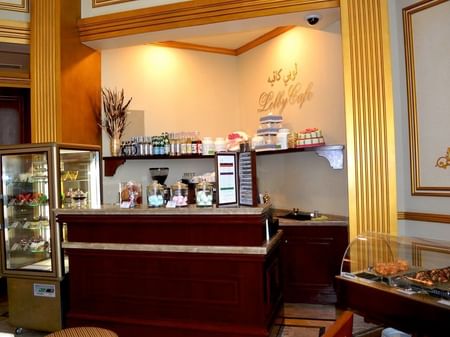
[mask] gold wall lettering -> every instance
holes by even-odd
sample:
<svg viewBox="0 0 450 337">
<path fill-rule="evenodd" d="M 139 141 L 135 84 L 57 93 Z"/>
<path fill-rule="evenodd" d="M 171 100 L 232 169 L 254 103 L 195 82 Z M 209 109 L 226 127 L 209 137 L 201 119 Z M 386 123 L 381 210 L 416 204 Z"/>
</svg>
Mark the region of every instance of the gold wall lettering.
<svg viewBox="0 0 450 337">
<path fill-rule="evenodd" d="M 449 166 L 450 166 L 450 147 L 448 147 L 446 156 L 439 157 L 436 162 L 436 165 L 434 166 L 445 169 Z"/>
<path fill-rule="evenodd" d="M 310 82 L 305 88 L 300 81 L 295 82 L 298 72 L 297 63 L 295 63 L 293 69 L 283 75 L 283 68 L 279 68 L 278 70 L 274 70 L 271 76 L 269 76 L 267 82 L 273 87 L 275 83 L 281 81 L 284 83 L 284 87 L 278 91 L 274 90 L 266 91 L 262 92 L 259 98 L 259 105 L 258 112 L 275 112 L 279 114 L 282 114 L 287 105 L 297 105 L 300 110 L 305 102 L 312 99 L 313 95 L 312 87 L 314 82 Z M 289 81 L 291 83 L 288 88 Z"/>
</svg>

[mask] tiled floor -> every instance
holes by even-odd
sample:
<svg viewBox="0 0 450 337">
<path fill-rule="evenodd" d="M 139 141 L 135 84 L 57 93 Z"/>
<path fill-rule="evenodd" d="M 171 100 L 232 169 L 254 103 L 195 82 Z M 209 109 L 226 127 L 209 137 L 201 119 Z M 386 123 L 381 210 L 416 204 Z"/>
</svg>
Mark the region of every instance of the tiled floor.
<svg viewBox="0 0 450 337">
<path fill-rule="evenodd" d="M 333 305 L 320 305 L 293 303 L 286 303 L 277 318 L 272 332 L 271 337 L 319 337 L 335 320 L 340 313 Z M 380 329 L 374 325 L 365 323 L 362 317 L 355 315 L 354 320 L 353 336 L 362 337 L 380 337 Z M 6 301 L 0 299 L 0 337 L 14 337 L 15 333 L 17 327 L 10 325 L 8 321 L 8 306 Z M 33 331 L 24 329 L 20 335 L 22 337 L 43 337 L 49 333 L 45 332 Z"/>
</svg>

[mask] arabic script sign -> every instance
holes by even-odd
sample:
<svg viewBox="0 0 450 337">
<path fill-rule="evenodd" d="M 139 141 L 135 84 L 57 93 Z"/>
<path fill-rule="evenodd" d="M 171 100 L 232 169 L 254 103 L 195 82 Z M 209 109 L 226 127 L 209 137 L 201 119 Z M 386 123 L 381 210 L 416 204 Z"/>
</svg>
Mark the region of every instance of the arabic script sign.
<svg viewBox="0 0 450 337">
<path fill-rule="evenodd" d="M 282 114 L 287 105 L 296 105 L 300 110 L 304 103 L 312 99 L 313 95 L 313 83 L 311 82 L 305 86 L 299 81 L 295 81 L 298 73 L 297 68 L 297 64 L 295 64 L 293 69 L 284 75 L 282 68 L 273 71 L 273 75 L 268 77 L 267 81 L 272 87 L 280 82 L 285 84 L 281 89 L 274 88 L 268 91 L 262 92 L 259 98 L 259 103 L 258 112 L 271 112 L 279 114 Z"/>
</svg>

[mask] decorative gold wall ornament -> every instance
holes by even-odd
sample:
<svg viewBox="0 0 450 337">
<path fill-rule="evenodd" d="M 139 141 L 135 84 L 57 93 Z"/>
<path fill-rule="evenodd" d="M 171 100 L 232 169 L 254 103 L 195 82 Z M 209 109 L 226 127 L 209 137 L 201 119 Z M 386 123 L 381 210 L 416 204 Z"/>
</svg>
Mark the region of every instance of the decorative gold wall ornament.
<svg viewBox="0 0 450 337">
<path fill-rule="evenodd" d="M 446 156 L 439 157 L 436 162 L 436 165 L 434 166 L 441 168 L 446 169 L 448 165 L 449 167 L 450 165 L 450 147 L 448 147 Z"/>
<path fill-rule="evenodd" d="M 29 13 L 29 0 L 18 0 L 14 1 L 0 1 L 0 10 L 15 11 Z"/>
<path fill-rule="evenodd" d="M 313 86 L 313 82 L 311 82 L 305 87 L 302 86 L 301 82 L 295 82 L 298 72 L 298 67 L 296 62 L 290 71 L 283 71 L 283 67 L 272 71 L 272 75 L 268 76 L 267 82 L 273 87 L 278 82 L 284 83 L 283 87 L 277 91 L 273 90 L 265 91 L 261 93 L 258 101 L 259 107 L 257 111 L 261 113 L 269 112 L 276 113 L 281 115 L 288 104 L 298 106 L 299 111 L 305 102 L 311 100 L 313 96 L 312 88 Z"/>
</svg>

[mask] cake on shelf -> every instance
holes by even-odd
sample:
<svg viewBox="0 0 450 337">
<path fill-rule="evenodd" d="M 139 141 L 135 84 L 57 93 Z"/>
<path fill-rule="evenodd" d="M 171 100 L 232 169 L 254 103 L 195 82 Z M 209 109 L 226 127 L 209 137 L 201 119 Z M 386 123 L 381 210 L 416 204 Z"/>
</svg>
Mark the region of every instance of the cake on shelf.
<svg viewBox="0 0 450 337">
<path fill-rule="evenodd" d="M 297 133 L 296 146 L 296 148 L 310 147 L 321 146 L 325 144 L 324 138 L 321 130 L 317 128 L 309 128 L 304 130 Z"/>
</svg>

